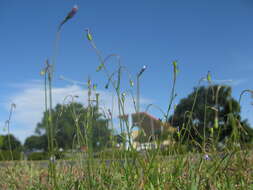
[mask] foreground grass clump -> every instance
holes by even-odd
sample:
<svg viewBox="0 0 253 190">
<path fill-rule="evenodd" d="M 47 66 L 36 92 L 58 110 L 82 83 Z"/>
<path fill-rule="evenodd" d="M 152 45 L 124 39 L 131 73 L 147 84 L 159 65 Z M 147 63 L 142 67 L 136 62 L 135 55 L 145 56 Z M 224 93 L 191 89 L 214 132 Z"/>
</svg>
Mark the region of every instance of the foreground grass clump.
<svg viewBox="0 0 253 190">
<path fill-rule="evenodd" d="M 48 181 L 49 174 L 47 168 L 43 167 L 43 162 L 24 162 L 16 163 L 6 162 L 0 171 L 0 189 L 183 189 L 205 189 L 253 189 L 253 157 L 252 152 L 244 151 L 236 151 L 219 154 L 209 154 L 207 160 L 204 155 L 196 153 L 174 156 L 157 156 L 153 161 L 151 152 L 141 155 L 137 161 L 129 160 L 131 164 L 124 160 L 95 159 L 93 163 L 91 180 L 87 172 L 87 164 L 78 162 L 57 161 L 57 186 L 53 187 Z"/>
<path fill-rule="evenodd" d="M 105 58 L 94 42 L 90 29 L 86 29 L 86 35 L 88 40 L 98 57 L 99 61 L 98 71 L 104 72 L 106 79 L 105 89 L 109 90 L 116 96 L 116 102 L 117 115 L 113 115 L 111 109 L 101 107 L 96 83 L 89 78 L 86 85 L 87 89 L 87 108 L 74 102 L 75 96 L 67 96 L 63 102 L 70 98 L 70 104 L 53 108 L 53 77 L 56 61 L 56 53 L 52 59 L 52 64 L 47 60 L 44 69 L 40 72 L 44 79 L 45 114 L 40 125 L 42 132 L 40 137 L 45 140 L 45 145 L 42 149 L 47 152 L 32 152 L 27 159 L 36 160 L 47 159 L 43 161 L 14 161 L 14 153 L 9 134 L 9 127 L 12 109 L 7 123 L 8 135 L 6 150 L 10 153 L 11 162 L 0 162 L 0 190 L 11 189 L 15 190 L 30 189 L 55 189 L 59 190 L 104 189 L 126 190 L 130 189 L 174 189 L 185 190 L 246 189 L 253 189 L 253 157 L 251 148 L 245 148 L 251 141 L 249 128 L 246 121 L 241 121 L 240 112 L 240 105 L 231 96 L 231 88 L 213 84 L 210 72 L 206 76 L 201 78 L 193 93 L 189 95 L 184 104 L 175 106 L 174 101 L 177 95 L 175 87 L 178 73 L 178 66 L 177 61 L 173 61 L 171 65 L 173 69 L 172 74 L 173 78 L 171 91 L 168 101 L 168 105 L 165 111 L 153 104 L 148 105 L 145 112 L 155 108 L 161 112 L 162 118 L 156 121 L 165 129 L 171 127 L 172 135 L 163 130 L 155 132 L 153 126 L 150 135 L 142 129 L 145 118 L 141 118 L 140 93 L 140 78 L 146 68 L 145 64 L 137 74 L 135 82 L 124 65 L 122 65 L 120 56 L 116 54 L 109 54 Z M 143 133 L 144 144 L 152 142 L 155 148 L 139 152 L 134 146 L 133 127 L 137 127 L 141 134 Z M 126 107 L 130 106 L 126 98 L 131 97 L 138 122 L 132 123 L 124 117 L 128 115 Z M 78 7 L 75 5 L 58 27 L 57 32 L 56 45 L 59 40 L 60 33 L 64 24 L 76 14 Z M 118 135 L 120 142 L 115 137 L 116 125 L 120 131 Z M 168 140 L 167 149 L 161 145 L 163 140 Z M 199 86 L 202 82 L 207 82 L 208 88 Z M 27 143 L 27 145 L 41 144 L 37 135 L 37 143 Z M 63 151 L 70 151 L 68 155 L 61 155 Z M 117 60 L 114 65 L 110 63 L 113 59 Z M 30 146 L 31 150 L 41 148 Z M 171 115 L 173 105 L 175 113 Z M 249 89 L 244 92 L 253 92 Z M 99 132 L 103 135 L 98 137 Z M 60 160 L 65 156 L 65 160 Z"/>
</svg>

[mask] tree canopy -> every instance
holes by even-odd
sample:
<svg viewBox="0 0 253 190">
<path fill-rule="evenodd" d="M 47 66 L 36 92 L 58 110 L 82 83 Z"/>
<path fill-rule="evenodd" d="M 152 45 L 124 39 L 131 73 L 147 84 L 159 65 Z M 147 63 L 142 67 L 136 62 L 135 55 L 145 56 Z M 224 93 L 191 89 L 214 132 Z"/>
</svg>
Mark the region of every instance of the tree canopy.
<svg viewBox="0 0 253 190">
<path fill-rule="evenodd" d="M 26 139 L 24 145 L 24 149 L 29 151 L 40 150 L 45 150 L 43 151 L 47 150 L 47 138 L 45 134 L 43 135 L 33 135 L 27 138 Z"/>
<path fill-rule="evenodd" d="M 173 126 L 177 127 L 180 131 L 181 136 L 184 140 L 188 139 L 195 140 L 198 142 L 203 142 L 203 138 L 204 136 L 208 138 L 212 135 L 218 137 L 218 141 L 224 140 L 224 138 L 229 137 L 236 134 L 239 139 L 243 141 L 250 141 L 253 136 L 253 131 L 250 127 L 246 120 L 242 121 L 240 114 L 241 109 L 239 104 L 231 95 L 232 91 L 231 87 L 227 86 L 221 86 L 215 85 L 213 86 L 194 88 L 193 92 L 188 95 L 187 97 L 182 99 L 176 107 L 174 114 L 169 118 Z"/>
<path fill-rule="evenodd" d="M 108 146 L 111 133 L 111 131 L 108 126 L 108 120 L 100 113 L 96 107 L 92 107 L 88 108 L 79 103 L 71 103 L 67 105 L 63 105 L 59 104 L 52 110 L 52 120 L 55 133 L 55 142 L 58 148 L 69 149 L 75 148 L 79 145 L 82 146 L 82 143 L 78 142 L 79 140 L 77 136 L 80 134 L 84 137 L 87 133 L 87 122 L 89 117 L 90 126 L 91 130 L 91 142 L 92 146 L 95 150 L 103 147 Z M 48 141 L 47 136 L 49 132 L 49 129 L 47 124 L 48 120 L 47 121 L 48 112 L 45 112 L 42 119 L 40 123 L 38 123 L 35 131 L 37 135 L 36 136 L 32 136 L 26 139 L 25 146 L 28 149 L 41 149 L 48 150 Z"/>
<path fill-rule="evenodd" d="M 21 142 L 11 134 L 7 135 L 1 135 L 0 138 L 0 150 L 21 150 L 22 148 Z"/>
</svg>

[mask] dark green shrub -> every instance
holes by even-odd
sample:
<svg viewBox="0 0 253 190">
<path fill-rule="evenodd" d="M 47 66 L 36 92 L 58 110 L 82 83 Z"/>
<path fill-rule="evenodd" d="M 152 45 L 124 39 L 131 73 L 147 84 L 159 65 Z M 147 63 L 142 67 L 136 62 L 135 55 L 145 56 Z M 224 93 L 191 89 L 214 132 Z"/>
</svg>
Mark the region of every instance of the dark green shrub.
<svg viewBox="0 0 253 190">
<path fill-rule="evenodd" d="M 121 159 L 127 156 L 129 158 L 130 158 L 134 157 L 135 153 L 136 152 L 133 152 L 125 150 L 118 150 L 109 149 L 105 150 L 102 151 L 98 152 L 97 151 L 94 155 L 94 158 L 98 158 L 111 159 Z"/>
<path fill-rule="evenodd" d="M 12 160 L 20 160 L 22 157 L 22 152 L 19 150 L 13 150 L 12 153 L 8 150 L 1 150 L 0 153 L 0 161 L 5 161 L 14 159 Z"/>
<path fill-rule="evenodd" d="M 47 152 L 33 152 L 28 155 L 28 160 L 48 160 L 49 158 L 49 156 Z M 57 152 L 55 156 L 57 160 L 58 159 L 62 159 L 64 158 L 64 154 L 60 152 Z"/>
<path fill-rule="evenodd" d="M 28 155 L 28 160 L 48 160 L 49 158 L 48 154 L 45 152 L 33 152 Z"/>
</svg>

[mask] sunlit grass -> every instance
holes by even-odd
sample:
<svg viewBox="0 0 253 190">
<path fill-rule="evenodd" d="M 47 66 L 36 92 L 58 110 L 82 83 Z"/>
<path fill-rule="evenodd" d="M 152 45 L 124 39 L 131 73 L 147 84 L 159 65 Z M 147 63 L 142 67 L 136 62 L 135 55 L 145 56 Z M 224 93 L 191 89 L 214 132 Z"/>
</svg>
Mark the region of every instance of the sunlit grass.
<svg viewBox="0 0 253 190">
<path fill-rule="evenodd" d="M 91 143 L 92 133 L 92 120 L 94 109 L 90 102 L 91 94 L 96 92 L 96 85 L 89 78 L 87 82 L 88 94 L 88 109 L 83 131 L 78 121 L 80 117 L 77 112 L 73 110 L 72 118 L 75 122 L 76 138 L 76 143 L 79 147 L 87 146 L 86 154 L 78 152 L 67 159 L 54 160 L 59 148 L 55 139 L 56 134 L 51 115 L 52 107 L 52 95 L 53 68 L 56 59 L 54 56 L 52 65 L 47 61 L 46 66 L 41 73 L 44 77 L 45 95 L 45 107 L 48 131 L 48 140 L 49 160 L 41 161 L 23 161 L 1 162 L 0 179 L 0 189 L 104 189 L 187 189 L 193 190 L 220 189 L 253 189 L 253 156 L 249 146 L 241 143 L 239 139 L 239 131 L 240 123 L 231 111 L 228 116 L 233 128 L 233 136 L 229 138 L 225 148 L 218 150 L 217 146 L 219 137 L 218 112 L 215 108 L 210 108 L 215 111 L 214 126 L 210 126 L 210 134 L 197 134 L 203 143 L 199 143 L 190 137 L 189 131 L 193 129 L 197 131 L 196 126 L 191 124 L 201 83 L 206 82 L 212 87 L 214 100 L 218 101 L 219 87 L 215 90 L 212 86 L 211 72 L 199 80 L 191 110 L 185 110 L 185 115 L 183 126 L 178 126 L 177 132 L 169 137 L 175 142 L 163 149 L 159 148 L 161 143 L 161 139 L 154 139 L 158 147 L 151 150 L 136 151 L 132 143 L 131 138 L 133 127 L 128 121 L 120 117 L 118 123 L 123 141 L 122 150 L 113 146 L 109 149 L 95 152 Z M 105 73 L 106 89 L 112 90 L 116 95 L 119 116 L 126 116 L 125 101 L 126 96 L 130 95 L 133 100 L 134 110 L 138 113 L 140 109 L 138 80 L 141 74 L 137 74 L 137 92 L 135 92 L 135 82 L 126 68 L 122 63 L 119 55 L 113 54 L 103 57 L 101 52 L 96 45 L 90 30 L 86 29 L 86 36 L 88 41 L 98 57 L 99 63 L 97 70 Z M 162 115 L 161 124 L 165 125 L 174 121 L 169 119 L 176 94 L 176 83 L 179 70 L 177 61 L 173 61 L 171 65 L 173 75 L 172 82 L 172 87 L 168 95 L 168 105 L 165 111 L 159 109 Z M 75 15 L 78 7 L 74 7 L 60 25 L 57 31 L 57 37 L 63 24 Z M 111 122 L 111 127 L 115 126 L 113 116 L 109 114 L 103 116 Z M 116 59 L 115 70 L 111 71 L 109 65 L 112 58 Z M 97 107 L 101 112 L 106 113 L 108 109 Z M 129 81 L 128 87 L 123 87 L 123 81 Z M 114 137 L 110 138 L 112 146 L 116 144 Z M 205 100 L 205 116 L 207 108 L 207 94 Z M 147 110 L 152 106 L 156 109 L 156 105 L 148 105 Z M 214 135 L 214 131 L 218 131 L 217 136 Z M 246 91 L 252 93 L 251 89 Z M 193 146 L 189 150 L 189 145 Z M 8 122 L 8 131 L 10 126 Z"/>
</svg>

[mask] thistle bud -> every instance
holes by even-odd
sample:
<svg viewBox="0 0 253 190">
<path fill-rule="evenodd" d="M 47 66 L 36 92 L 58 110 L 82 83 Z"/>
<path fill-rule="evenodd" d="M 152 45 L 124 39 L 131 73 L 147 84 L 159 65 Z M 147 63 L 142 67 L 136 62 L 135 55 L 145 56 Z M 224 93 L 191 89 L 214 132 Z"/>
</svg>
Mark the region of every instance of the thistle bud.
<svg viewBox="0 0 253 190">
<path fill-rule="evenodd" d="M 17 104 L 13 103 L 11 104 L 11 108 L 16 109 L 16 105 Z"/>
<path fill-rule="evenodd" d="M 92 37 L 90 33 L 86 35 L 88 36 L 87 37 L 89 41 L 92 41 Z"/>
<path fill-rule="evenodd" d="M 52 121 L 52 119 L 50 115 L 48 117 L 48 122 L 51 123 Z"/>
<path fill-rule="evenodd" d="M 177 75 L 178 71 L 179 71 L 178 68 L 177 61 L 174 61 L 172 62 L 173 66 L 173 70 L 175 75 Z"/>
<path fill-rule="evenodd" d="M 218 119 L 219 118 L 215 117 L 214 122 L 214 128 L 217 129 L 218 129 Z"/>
<path fill-rule="evenodd" d="M 91 81 L 92 80 L 88 79 L 87 84 L 88 87 L 92 86 L 91 85 Z"/>
<path fill-rule="evenodd" d="M 207 80 L 210 84 L 211 80 L 211 75 L 209 70 L 207 76 Z"/>
<path fill-rule="evenodd" d="M 87 39 L 90 41 L 94 40 L 93 39 L 92 35 L 91 34 L 89 29 L 85 29 L 87 34 L 86 35 Z"/>
<path fill-rule="evenodd" d="M 40 75 L 43 76 L 45 75 L 45 70 L 44 69 L 40 71 Z"/>
<path fill-rule="evenodd" d="M 124 91 L 121 95 L 123 103 L 125 100 L 126 93 Z"/>
<path fill-rule="evenodd" d="M 213 136 L 214 130 L 212 126 L 210 129 L 211 136 Z"/>
<path fill-rule="evenodd" d="M 177 127 L 177 136 L 180 137 L 180 129 L 181 128 Z"/>
<path fill-rule="evenodd" d="M 60 30 L 63 25 L 64 24 L 70 19 L 74 17 L 74 16 L 77 12 L 78 10 L 78 6 L 76 5 L 74 5 L 72 9 L 60 24 L 58 28 L 58 32 Z"/>
<path fill-rule="evenodd" d="M 133 88 L 134 84 L 133 80 L 131 80 L 129 81 L 131 88 L 132 86 Z"/>
<path fill-rule="evenodd" d="M 96 70 L 98 73 L 104 66 L 103 62 L 102 64 L 99 65 Z"/>
</svg>

